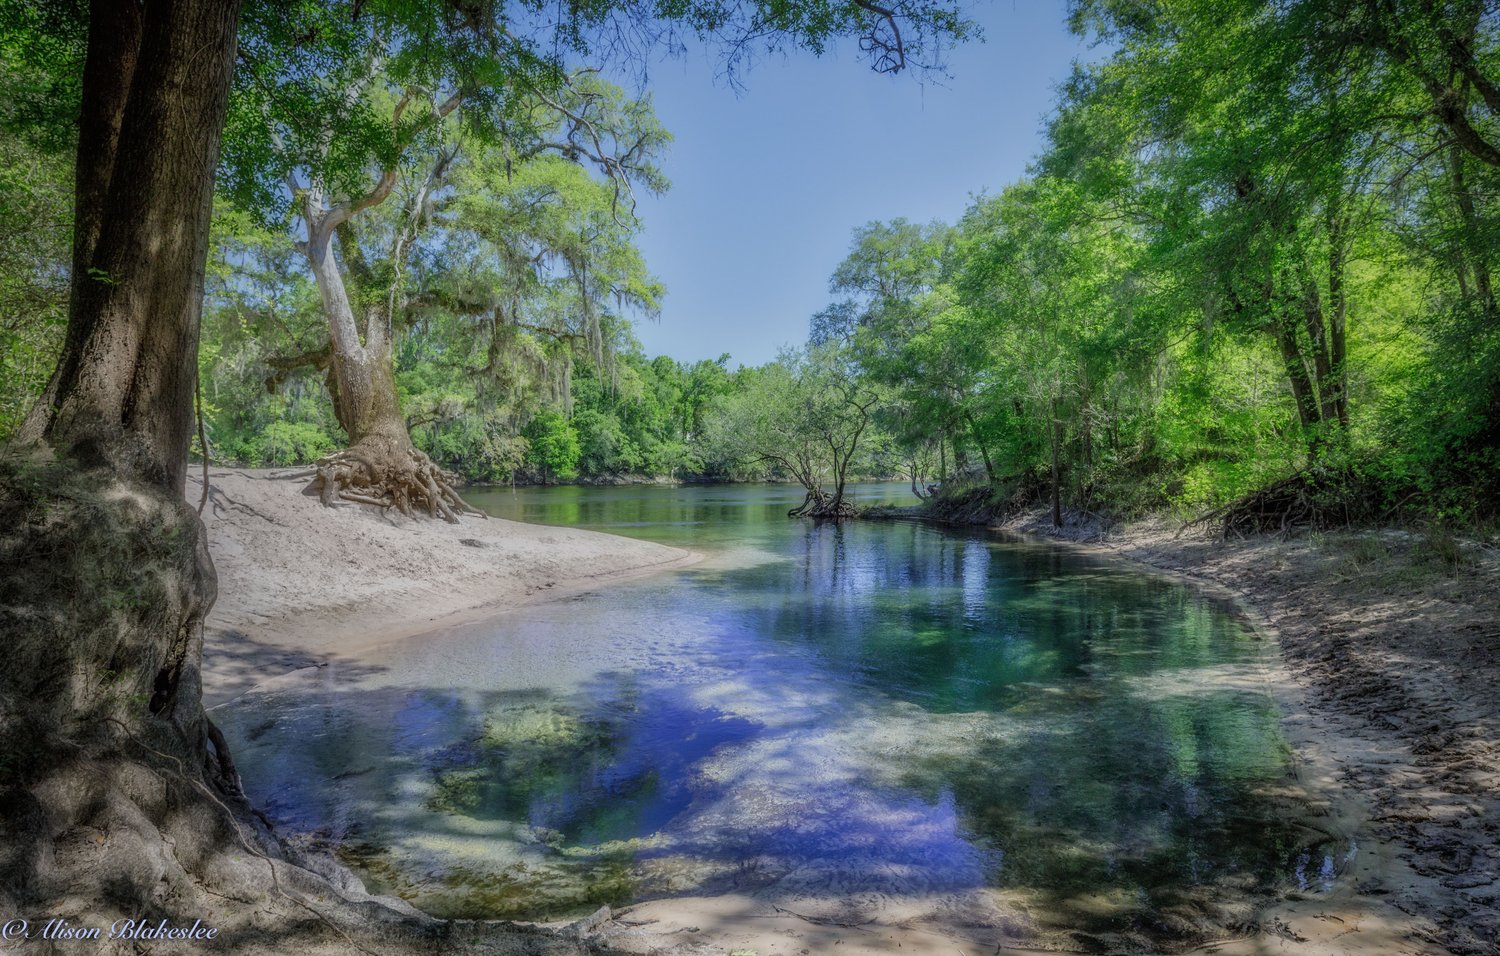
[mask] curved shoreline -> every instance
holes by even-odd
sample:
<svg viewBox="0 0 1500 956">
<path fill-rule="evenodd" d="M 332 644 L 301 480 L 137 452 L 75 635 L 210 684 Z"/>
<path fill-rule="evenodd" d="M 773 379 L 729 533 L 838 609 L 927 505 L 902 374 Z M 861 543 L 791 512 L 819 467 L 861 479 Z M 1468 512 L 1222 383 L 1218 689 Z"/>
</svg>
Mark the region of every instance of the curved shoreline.
<svg viewBox="0 0 1500 956">
<path fill-rule="evenodd" d="M 1158 518 L 1104 532 L 1096 527 L 1053 529 L 1048 514 L 1034 510 L 991 528 L 1125 560 L 1230 599 L 1251 625 L 1276 643 L 1274 691 L 1302 781 L 1328 801 L 1328 814 L 1348 826 L 1361 851 L 1350 872 L 1328 895 L 1291 895 L 1262 913 L 1260 936 L 1204 947 L 1204 951 L 1235 956 L 1262 953 L 1268 936 L 1281 948 L 1309 955 L 1369 953 L 1490 953 L 1500 939 L 1500 915 L 1494 894 L 1500 857 L 1496 820 L 1500 754 L 1494 733 L 1500 702 L 1492 680 L 1497 659 L 1484 645 L 1498 643 L 1500 562 L 1489 549 L 1470 549 L 1465 564 L 1434 572 L 1418 535 L 1394 531 L 1348 531 L 1286 539 L 1266 537 L 1235 541 L 1181 534 L 1175 524 Z"/>
<path fill-rule="evenodd" d="M 1401 843 L 1375 823 L 1378 807 L 1346 783 L 1350 766 L 1390 762 L 1393 755 L 1339 717 L 1317 708 L 1315 685 L 1286 652 L 1276 613 L 1258 593 L 1196 565 L 1166 524 L 1128 531 L 1103 541 L 1092 531 L 1052 533 L 1046 516 L 1037 513 L 983 528 L 1026 540 L 1126 562 L 1149 574 L 1167 576 L 1227 603 L 1268 645 L 1254 682 L 1277 705 L 1296 774 L 1279 796 L 1296 806 L 1309 827 L 1351 844 L 1355 848 L 1339 866 L 1339 878 L 1329 892 L 1294 892 L 1266 902 L 1244 934 L 1208 941 L 1187 952 L 1215 956 L 1261 956 L 1270 951 L 1306 956 L 1363 956 L 1370 953 L 1434 956 L 1465 950 L 1445 948 L 1439 941 L 1450 934 L 1427 916 L 1452 903 L 1451 893 L 1431 876 L 1414 870 Z M 698 941 L 727 950 L 772 954 L 833 951 L 858 956 L 892 953 L 990 953 L 991 949 L 930 927 L 900 922 L 834 926 L 733 894 L 727 896 L 668 898 L 630 906 L 614 915 L 625 919 L 603 925 L 605 939 L 629 953 L 676 952 L 656 948 L 708 926 Z M 904 513 L 900 519 L 964 527 Z M 1030 951 L 1020 942 L 1004 945 L 1001 951 Z"/>
</svg>

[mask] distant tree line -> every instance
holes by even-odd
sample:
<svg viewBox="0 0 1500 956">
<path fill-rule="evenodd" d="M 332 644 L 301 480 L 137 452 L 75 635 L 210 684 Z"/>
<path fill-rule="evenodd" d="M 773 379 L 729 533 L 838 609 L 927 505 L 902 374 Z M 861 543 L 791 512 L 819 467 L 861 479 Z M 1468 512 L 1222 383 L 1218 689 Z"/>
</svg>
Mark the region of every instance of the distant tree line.
<svg viewBox="0 0 1500 956">
<path fill-rule="evenodd" d="M 916 491 L 1049 503 L 1054 515 L 1174 509 L 1190 515 L 1243 503 L 1275 520 L 1382 519 L 1407 510 L 1457 519 L 1495 513 L 1500 462 L 1500 318 L 1493 287 L 1500 171 L 1496 16 L 1481 3 L 1317 1 L 1150 4 L 1079 0 L 1068 11 L 1072 28 L 1112 49 L 1065 82 L 1042 151 L 1023 180 L 974 202 L 957 223 L 874 222 L 860 228 L 831 281 L 836 299 L 813 319 L 808 344 L 759 369 L 644 355 L 630 321 L 655 314 L 664 291 L 637 250 L 633 192 L 667 187 L 656 165 L 669 139 L 645 100 L 633 100 L 587 71 L 530 78 L 522 95 L 466 113 L 451 97 L 401 95 L 409 62 L 344 52 L 336 85 L 353 111 L 302 102 L 306 65 L 282 60 L 253 64 L 256 114 L 232 109 L 211 247 L 199 372 L 210 456 L 251 466 L 325 463 L 330 483 L 348 482 L 367 435 L 424 481 L 429 468 L 473 482 L 775 477 L 804 484 L 810 510 L 839 500 L 850 477 L 902 477 Z M 5 142 L 0 248 L 0 430 L 15 430 L 60 348 L 71 214 L 67 163 L 26 139 Z"/>
</svg>

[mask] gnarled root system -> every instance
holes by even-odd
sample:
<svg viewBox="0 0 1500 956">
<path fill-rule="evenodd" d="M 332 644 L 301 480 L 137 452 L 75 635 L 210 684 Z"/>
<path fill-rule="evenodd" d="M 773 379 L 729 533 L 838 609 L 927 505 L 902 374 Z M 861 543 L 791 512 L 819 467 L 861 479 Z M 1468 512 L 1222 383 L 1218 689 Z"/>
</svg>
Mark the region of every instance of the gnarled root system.
<svg viewBox="0 0 1500 956">
<path fill-rule="evenodd" d="M 816 520 L 828 520 L 837 521 L 858 517 L 858 509 L 851 503 L 843 499 L 841 495 L 832 496 L 819 492 L 809 492 L 802 503 L 788 512 L 788 517 L 810 517 Z"/>
<path fill-rule="evenodd" d="M 384 447 L 359 444 L 324 457 L 317 462 L 309 492 L 317 494 L 326 507 L 342 501 L 396 509 L 409 517 L 421 511 L 455 524 L 463 513 L 487 518 L 484 513 L 466 503 L 453 487 L 454 476 L 444 472 L 424 452 L 412 447 Z"/>
<path fill-rule="evenodd" d="M 1223 537 L 1276 533 L 1287 534 L 1297 529 L 1323 529 L 1347 525 L 1370 512 L 1369 503 L 1361 498 L 1362 490 L 1347 474 L 1309 469 L 1252 492 L 1233 502 L 1189 521 L 1184 528 L 1217 524 Z"/>
</svg>

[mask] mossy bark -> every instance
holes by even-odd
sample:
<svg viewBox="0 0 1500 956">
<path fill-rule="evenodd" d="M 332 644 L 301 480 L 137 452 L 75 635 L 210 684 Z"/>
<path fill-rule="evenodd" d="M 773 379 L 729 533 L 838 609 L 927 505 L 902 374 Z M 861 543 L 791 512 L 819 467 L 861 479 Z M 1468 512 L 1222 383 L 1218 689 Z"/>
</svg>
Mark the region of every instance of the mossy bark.
<svg viewBox="0 0 1500 956">
<path fill-rule="evenodd" d="M 76 177 L 77 221 L 68 327 L 63 353 L 48 388 L 0 462 L 0 629 L 6 636 L 9 661 L 0 674 L 0 830 L 0 894 L 16 907 L 69 896 L 103 894 L 121 907 L 159 905 L 186 888 L 164 863 L 176 848 L 219 845 L 241 802 L 231 759 L 202 707 L 200 668 L 203 620 L 217 593 L 202 522 L 183 499 L 192 416 L 200 312 L 216 158 L 234 61 L 238 3 L 216 0 L 139 5 L 99 2 L 91 4 Z M 101 848 L 117 833 L 117 852 L 93 855 L 82 842 L 96 830 Z"/>
</svg>

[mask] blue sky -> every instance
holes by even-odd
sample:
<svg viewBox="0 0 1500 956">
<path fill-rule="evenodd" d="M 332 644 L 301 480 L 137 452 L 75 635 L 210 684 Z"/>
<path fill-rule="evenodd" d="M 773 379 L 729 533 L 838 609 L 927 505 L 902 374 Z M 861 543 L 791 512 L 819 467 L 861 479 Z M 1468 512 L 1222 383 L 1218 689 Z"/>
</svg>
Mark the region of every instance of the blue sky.
<svg viewBox="0 0 1500 956">
<path fill-rule="evenodd" d="M 649 80 L 658 115 L 676 138 L 663 164 L 673 188 L 661 197 L 642 196 L 638 208 L 646 227 L 640 243 L 649 266 L 668 288 L 659 322 L 639 320 L 636 330 L 647 352 L 693 361 L 729 352 L 735 364 L 757 364 L 770 359 L 781 345 L 804 342 L 809 317 L 829 302 L 828 277 L 847 252 L 853 228 L 873 219 L 955 220 L 975 193 L 998 190 L 1021 176 L 1041 145 L 1041 125 L 1074 58 L 1090 59 L 1092 50 L 1064 29 L 1064 4 L 1029 0 L 1003 0 L 973 8 L 986 40 L 957 49 L 949 59 L 950 80 L 881 76 L 870 71 L 850 47 L 818 57 L 798 53 L 761 60 L 743 78 L 746 88 L 738 93 L 716 79 L 716 62 L 703 50 L 653 65 Z"/>
</svg>

